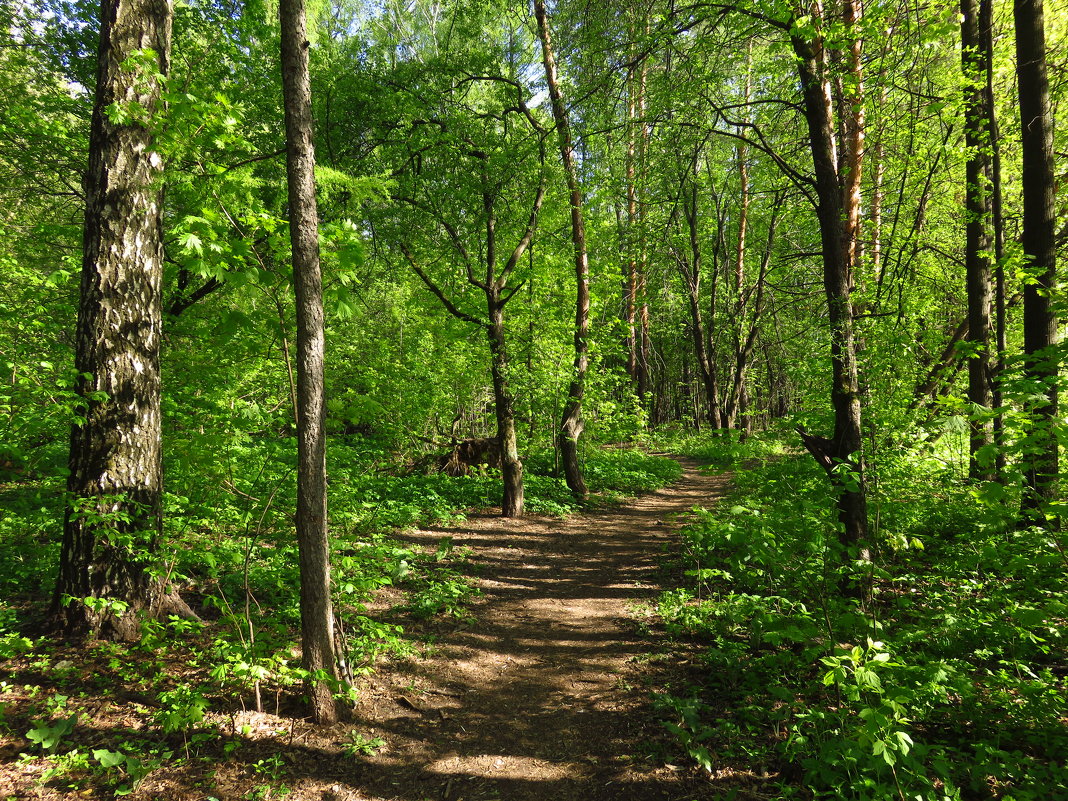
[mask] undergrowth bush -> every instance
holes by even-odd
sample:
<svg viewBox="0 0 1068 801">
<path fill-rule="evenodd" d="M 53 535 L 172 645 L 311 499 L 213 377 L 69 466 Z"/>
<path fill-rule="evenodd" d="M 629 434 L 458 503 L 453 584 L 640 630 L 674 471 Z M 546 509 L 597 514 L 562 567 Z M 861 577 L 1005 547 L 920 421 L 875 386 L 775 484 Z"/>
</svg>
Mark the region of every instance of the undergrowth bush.
<svg viewBox="0 0 1068 801">
<path fill-rule="evenodd" d="M 1063 545 L 1047 532 L 1009 527 L 1006 509 L 987 506 L 950 469 L 925 455 L 901 451 L 875 461 L 871 494 L 875 565 L 840 565 L 832 498 L 824 474 L 807 455 L 784 455 L 749 461 L 774 449 L 714 441 L 701 447 L 710 463 L 735 466 L 735 490 L 683 530 L 677 566 L 682 585 L 661 595 L 659 609 L 669 634 L 701 642 L 703 670 L 697 688 L 661 699 L 668 727 L 695 761 L 712 770 L 709 754 L 745 753 L 780 772 L 782 797 L 808 793 L 820 798 L 931 800 L 997 798 L 1021 801 L 1068 797 L 1068 735 L 1063 638 L 1068 618 Z M 872 601 L 866 608 L 840 592 L 843 569 L 871 584 Z M 791 777 L 798 775 L 807 789 L 801 792 Z"/>
</svg>

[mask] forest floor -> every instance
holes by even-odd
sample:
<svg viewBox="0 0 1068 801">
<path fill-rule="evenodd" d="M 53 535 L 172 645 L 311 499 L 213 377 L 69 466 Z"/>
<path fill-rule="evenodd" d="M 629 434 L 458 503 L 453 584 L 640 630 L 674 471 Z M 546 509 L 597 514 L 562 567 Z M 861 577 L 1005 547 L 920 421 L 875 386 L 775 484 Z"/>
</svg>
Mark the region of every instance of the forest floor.
<svg viewBox="0 0 1068 801">
<path fill-rule="evenodd" d="M 693 766 L 662 725 L 652 694 L 680 687 L 701 667 L 665 635 L 651 611 L 670 574 L 664 565 L 677 550 L 675 533 L 695 505 L 708 505 L 724 494 L 730 476 L 703 473 L 696 462 L 683 460 L 684 474 L 675 484 L 613 508 L 566 518 L 501 519 L 489 510 L 452 525 L 401 534 L 408 546 L 432 549 L 446 536 L 466 558 L 459 567 L 480 589 L 465 618 L 439 618 L 406 629 L 421 644 L 410 657 L 389 659 L 360 681 L 360 696 L 351 720 L 327 730 L 281 715 L 245 711 L 213 712 L 205 722 L 219 724 L 215 744 L 199 739 L 201 758 L 160 763 L 128 797 L 182 801 L 289 798 L 310 801 L 690 801 L 724 797 L 761 798 L 760 787 L 769 779 L 738 766 L 709 775 Z M 150 696 L 112 686 L 104 658 L 97 667 L 82 654 L 59 645 L 46 663 L 29 654 L 4 673 L 20 682 L 35 676 L 39 688 L 4 683 L 9 724 L 0 730 L 0 799 L 110 797 L 93 778 L 75 785 L 41 776 L 45 764 L 18 755 L 31 750 L 21 733 L 33 718 L 29 709 L 51 682 L 35 664 L 65 665 L 68 687 L 75 681 L 91 717 L 80 719 L 84 751 L 121 740 L 121 733 L 144 732 L 154 710 L 143 705 Z M 388 611 L 390 587 L 376 606 Z"/>
<path fill-rule="evenodd" d="M 356 711 L 357 722 L 372 736 L 382 737 L 387 745 L 365 761 L 365 771 L 341 784 L 340 798 L 376 801 L 491 801 L 637 801 L 718 797 L 722 791 L 687 767 L 665 764 L 661 744 L 665 733 L 651 704 L 650 693 L 680 679 L 677 657 L 647 617 L 660 589 L 664 554 L 674 549 L 672 534 L 695 505 L 708 505 L 723 494 L 729 478 L 701 472 L 695 462 L 683 461 L 684 474 L 677 483 L 610 510 L 573 516 L 565 520 L 476 516 L 456 527 L 417 532 L 411 537 L 430 546 L 444 534 L 452 537 L 453 547 L 470 548 L 470 563 L 482 594 L 472 610 L 474 621 L 440 637 L 430 658 L 400 664 L 373 676 Z"/>
</svg>

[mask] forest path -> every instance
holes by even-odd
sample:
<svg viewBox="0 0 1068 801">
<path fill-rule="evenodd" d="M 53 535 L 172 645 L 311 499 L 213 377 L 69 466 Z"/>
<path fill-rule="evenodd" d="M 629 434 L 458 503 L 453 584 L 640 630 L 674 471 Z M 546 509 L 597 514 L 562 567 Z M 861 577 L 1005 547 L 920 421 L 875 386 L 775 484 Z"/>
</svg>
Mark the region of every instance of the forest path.
<svg viewBox="0 0 1068 801">
<path fill-rule="evenodd" d="M 695 785 L 693 773 L 642 758 L 642 743 L 663 733 L 651 711 L 648 690 L 666 668 L 664 642 L 634 620 L 632 606 L 653 601 L 660 590 L 657 574 L 660 556 L 695 505 L 707 505 L 724 494 L 729 476 L 703 474 L 695 461 L 680 459 L 685 472 L 677 483 L 612 510 L 576 515 L 566 520 L 475 516 L 457 526 L 412 533 L 413 542 L 430 546 L 449 535 L 455 548 L 470 548 L 469 567 L 483 594 L 472 608 L 476 622 L 440 635 L 428 657 L 389 665 L 370 679 L 356 710 L 356 730 L 388 743 L 335 789 L 335 798 L 368 801 L 633 801 L 711 797 L 712 787 Z"/>
</svg>

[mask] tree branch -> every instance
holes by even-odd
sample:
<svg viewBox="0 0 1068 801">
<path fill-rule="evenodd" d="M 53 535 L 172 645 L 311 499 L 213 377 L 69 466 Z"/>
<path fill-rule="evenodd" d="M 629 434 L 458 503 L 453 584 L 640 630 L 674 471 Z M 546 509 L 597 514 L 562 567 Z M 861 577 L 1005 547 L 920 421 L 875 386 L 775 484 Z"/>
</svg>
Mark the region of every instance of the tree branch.
<svg viewBox="0 0 1068 801">
<path fill-rule="evenodd" d="M 451 314 L 461 320 L 484 328 L 487 323 L 459 309 L 429 277 L 420 267 L 414 258 L 406 244 L 402 242 L 399 246 L 401 251 L 408 261 L 413 270 L 429 289 L 439 300 Z"/>
</svg>

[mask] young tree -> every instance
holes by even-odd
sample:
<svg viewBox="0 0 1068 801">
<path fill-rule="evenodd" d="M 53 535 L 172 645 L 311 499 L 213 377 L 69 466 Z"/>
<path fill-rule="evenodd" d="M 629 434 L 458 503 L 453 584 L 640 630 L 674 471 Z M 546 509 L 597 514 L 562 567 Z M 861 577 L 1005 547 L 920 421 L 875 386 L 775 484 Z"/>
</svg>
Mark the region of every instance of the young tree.
<svg viewBox="0 0 1068 801">
<path fill-rule="evenodd" d="M 331 597 L 326 485 L 324 410 L 324 370 L 325 344 L 321 272 L 319 260 L 318 225 L 314 175 L 315 164 L 308 51 L 304 0 L 280 0 L 282 74 L 287 146 L 287 175 L 291 241 L 297 312 L 297 418 L 298 458 L 296 523 L 301 579 L 300 596 L 303 668 L 313 674 L 306 685 L 315 722 L 328 725 L 338 719 L 330 680 L 337 679 L 334 645 L 334 624 Z"/>
<path fill-rule="evenodd" d="M 129 640 L 140 638 L 140 615 L 166 613 L 180 607 L 180 601 L 166 594 L 150 567 L 161 533 L 161 429 L 159 353 L 162 322 L 162 158 L 153 148 L 152 119 L 158 112 L 162 79 L 168 73 L 173 7 L 170 0 L 107 0 L 102 4 L 97 81 L 90 137 L 80 301 L 76 333 L 76 367 L 85 410 L 71 432 L 68 486 L 69 497 L 52 611 L 53 625 L 66 632 Z"/>
</svg>

